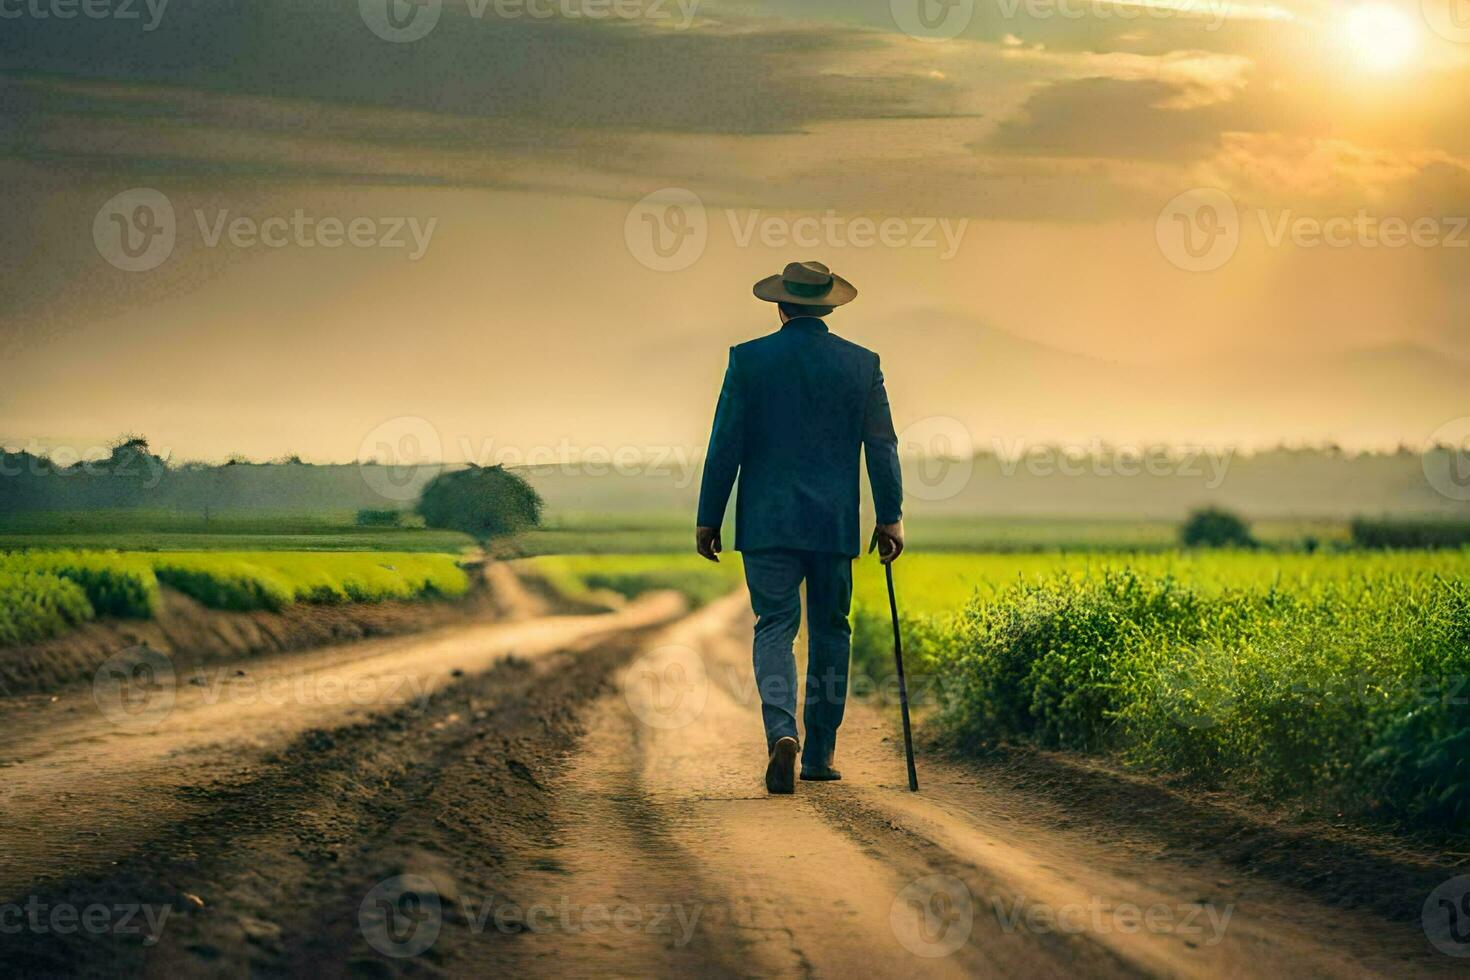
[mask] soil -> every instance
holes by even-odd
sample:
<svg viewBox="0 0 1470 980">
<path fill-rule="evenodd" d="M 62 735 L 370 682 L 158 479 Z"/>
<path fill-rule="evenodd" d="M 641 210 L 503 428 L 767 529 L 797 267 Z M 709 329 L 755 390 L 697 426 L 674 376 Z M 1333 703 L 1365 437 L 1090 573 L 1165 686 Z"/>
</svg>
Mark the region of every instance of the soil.
<svg viewBox="0 0 1470 980">
<path fill-rule="evenodd" d="M 262 659 L 250 674 L 321 679 L 416 677 L 410 701 L 235 703 L 182 683 L 171 713 L 152 727 L 120 728 L 71 694 L 46 707 L 12 707 L 2 716 L 6 814 L 0 844 L 13 859 L 0 874 L 0 906 L 146 908 L 159 930 L 0 930 L 0 970 L 25 975 L 249 976 L 1135 976 L 1348 976 L 1463 975 L 1464 962 L 1433 947 L 1420 916 L 1428 890 L 1461 872 L 1446 855 L 1385 851 L 1315 832 L 1310 839 L 1137 778 L 1032 752 L 973 762 L 921 752 L 919 794 L 910 793 L 889 710 L 853 701 L 838 748 L 839 783 L 798 783 L 795 796 L 772 797 L 763 790 L 764 744 L 749 666 L 749 610 L 741 593 L 686 615 L 676 596 L 647 596 L 614 613 L 453 626 L 426 634 Z"/>
</svg>

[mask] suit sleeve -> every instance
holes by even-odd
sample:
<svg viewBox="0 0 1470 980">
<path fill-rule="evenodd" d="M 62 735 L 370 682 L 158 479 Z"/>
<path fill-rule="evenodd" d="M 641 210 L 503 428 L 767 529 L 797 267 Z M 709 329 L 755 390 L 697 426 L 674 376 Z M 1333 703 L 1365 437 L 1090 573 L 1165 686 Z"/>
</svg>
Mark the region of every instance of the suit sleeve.
<svg viewBox="0 0 1470 980">
<path fill-rule="evenodd" d="M 704 466 L 698 508 L 697 525 L 703 527 L 720 528 L 743 454 L 745 415 L 742 393 L 735 354 L 732 348 L 717 406 Z"/>
<path fill-rule="evenodd" d="M 866 406 L 863 438 L 865 458 L 878 524 L 892 524 L 902 519 L 902 480 L 898 451 L 898 439 L 893 426 L 889 403 L 880 364 L 876 363 Z"/>
</svg>

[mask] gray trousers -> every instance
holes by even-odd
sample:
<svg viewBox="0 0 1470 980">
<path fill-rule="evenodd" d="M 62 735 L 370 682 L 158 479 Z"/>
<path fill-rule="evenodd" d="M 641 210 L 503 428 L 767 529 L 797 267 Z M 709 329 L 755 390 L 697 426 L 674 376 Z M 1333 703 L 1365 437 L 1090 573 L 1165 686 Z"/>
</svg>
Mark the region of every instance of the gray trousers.
<svg viewBox="0 0 1470 980">
<path fill-rule="evenodd" d="M 836 735 L 844 714 L 852 633 L 848 619 L 852 589 L 851 558 L 843 554 L 784 549 L 742 552 L 745 575 L 757 621 L 754 632 L 754 670 L 761 701 L 768 750 L 783 736 L 798 737 L 796 718 L 797 690 L 796 664 L 793 647 L 801 621 L 800 585 L 806 583 L 808 635 L 808 658 L 803 717 L 806 738 L 802 752 L 802 765 L 830 765 L 835 747 Z"/>
</svg>

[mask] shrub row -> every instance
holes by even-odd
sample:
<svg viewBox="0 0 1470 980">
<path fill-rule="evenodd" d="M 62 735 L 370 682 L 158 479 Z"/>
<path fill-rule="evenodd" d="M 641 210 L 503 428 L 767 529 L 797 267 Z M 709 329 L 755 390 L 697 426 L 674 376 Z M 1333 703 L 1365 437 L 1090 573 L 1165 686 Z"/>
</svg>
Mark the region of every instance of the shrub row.
<svg viewBox="0 0 1470 980">
<path fill-rule="evenodd" d="M 1094 578 L 1059 577 L 1041 584 L 1020 584 L 994 600 L 973 599 L 953 620 L 915 625 L 916 669 L 944 681 L 937 725 L 957 745 L 974 749 L 996 741 L 1017 739 L 1048 747 L 1115 752 L 1132 763 L 1280 800 L 1294 798 L 1423 826 L 1450 828 L 1470 820 L 1470 593 L 1463 580 L 1411 575 L 1328 583 L 1310 590 L 1233 589 L 1207 594 L 1170 578 L 1111 571 Z"/>
</svg>

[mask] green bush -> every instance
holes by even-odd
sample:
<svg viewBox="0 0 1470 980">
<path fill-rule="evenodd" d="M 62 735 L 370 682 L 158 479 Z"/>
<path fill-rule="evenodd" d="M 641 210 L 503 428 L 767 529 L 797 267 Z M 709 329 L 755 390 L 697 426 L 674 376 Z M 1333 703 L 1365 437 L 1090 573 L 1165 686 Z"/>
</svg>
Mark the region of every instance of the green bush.
<svg viewBox="0 0 1470 980">
<path fill-rule="evenodd" d="M 0 570 L 45 572 L 75 583 L 84 593 L 96 616 L 141 619 L 152 618 L 158 599 L 157 581 L 147 560 L 138 556 L 107 552 L 33 550 L 0 555 Z"/>
<path fill-rule="evenodd" d="M 416 508 L 429 528 L 461 531 L 481 542 L 529 529 L 541 523 L 542 499 L 524 479 L 501 466 L 481 467 L 471 465 L 468 469 L 448 471 L 437 476 L 424 487 Z"/>
<path fill-rule="evenodd" d="M 37 642 L 60 634 L 92 618 L 94 612 L 82 588 L 76 583 L 47 572 L 0 569 L 0 647 Z"/>
<path fill-rule="evenodd" d="M 355 522 L 358 526 L 369 527 L 398 527 L 402 525 L 404 517 L 404 512 L 396 509 L 361 509 L 356 512 Z"/>
<path fill-rule="evenodd" d="M 1457 548 L 1470 545 L 1470 521 L 1448 521 L 1356 518 L 1350 524 L 1351 539 L 1359 547 L 1373 549 L 1424 549 Z"/>
<path fill-rule="evenodd" d="M 211 608 L 244 611 L 262 609 L 277 611 L 294 602 L 322 604 L 444 598 L 462 595 L 468 590 L 468 578 L 450 555 L 385 553 L 202 552 L 162 554 L 153 559 L 159 580 Z"/>
<path fill-rule="evenodd" d="M 230 570 L 218 567 L 203 567 L 180 563 L 161 562 L 154 567 L 159 581 L 209 608 L 234 611 L 268 610 L 278 611 L 291 603 L 294 597 L 292 593 L 269 579 L 244 569 Z"/>
<path fill-rule="evenodd" d="M 1039 585 L 1018 585 L 995 601 L 973 600 L 953 623 L 954 641 L 937 649 L 935 669 L 954 681 L 937 722 L 957 744 L 972 745 L 1018 738 L 1051 747 L 1116 752 L 1130 762 L 1277 799 L 1299 798 L 1357 812 L 1447 829 L 1470 816 L 1470 713 L 1466 709 L 1465 677 L 1470 676 L 1470 590 L 1463 581 L 1420 575 L 1389 575 L 1292 591 L 1230 588 L 1211 595 L 1169 579 L 1113 571 L 1083 581 L 1063 576 Z"/>
<path fill-rule="evenodd" d="M 1193 511 L 1180 527 L 1180 541 L 1186 547 L 1207 547 L 1212 548 L 1235 547 L 1253 547 L 1257 544 L 1247 524 L 1240 516 L 1220 508 L 1209 507 Z"/>
</svg>

